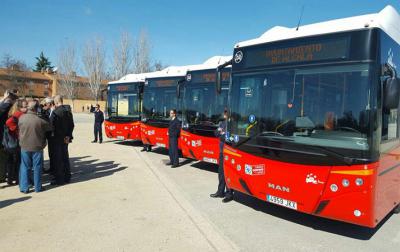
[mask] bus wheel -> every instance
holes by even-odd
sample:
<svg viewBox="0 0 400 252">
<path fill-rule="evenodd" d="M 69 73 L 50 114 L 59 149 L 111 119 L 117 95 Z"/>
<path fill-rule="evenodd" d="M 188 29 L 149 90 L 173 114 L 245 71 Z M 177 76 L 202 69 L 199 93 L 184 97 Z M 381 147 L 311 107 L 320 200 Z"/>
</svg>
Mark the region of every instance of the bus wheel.
<svg viewBox="0 0 400 252">
<path fill-rule="evenodd" d="M 395 214 L 399 214 L 400 212 L 400 204 L 398 204 L 393 210 L 393 211 Z"/>
</svg>

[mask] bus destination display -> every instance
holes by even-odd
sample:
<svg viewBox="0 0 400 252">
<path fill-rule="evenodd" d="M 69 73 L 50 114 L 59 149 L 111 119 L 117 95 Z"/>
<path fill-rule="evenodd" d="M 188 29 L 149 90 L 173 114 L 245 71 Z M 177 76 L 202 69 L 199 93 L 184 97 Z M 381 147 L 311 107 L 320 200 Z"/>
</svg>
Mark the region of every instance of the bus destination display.
<svg viewBox="0 0 400 252">
<path fill-rule="evenodd" d="M 273 46 L 250 48 L 248 50 L 244 50 L 244 67 L 251 67 L 271 65 L 277 65 L 293 63 L 297 63 L 315 61 L 338 59 L 344 59 L 348 58 L 349 48 L 349 39 L 345 36 L 344 38 L 324 40 L 314 41 L 293 44 L 285 43 L 287 46 L 283 45 L 279 46 Z"/>
</svg>

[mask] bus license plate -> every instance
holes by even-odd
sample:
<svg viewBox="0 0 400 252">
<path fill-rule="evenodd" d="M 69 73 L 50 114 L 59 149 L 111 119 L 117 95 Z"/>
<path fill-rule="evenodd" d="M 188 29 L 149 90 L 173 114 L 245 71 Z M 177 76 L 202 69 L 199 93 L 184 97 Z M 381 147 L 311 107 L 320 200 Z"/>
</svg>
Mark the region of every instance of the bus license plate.
<svg viewBox="0 0 400 252">
<path fill-rule="evenodd" d="M 165 148 L 167 146 L 165 144 L 161 143 L 156 143 L 156 146 Z"/>
<path fill-rule="evenodd" d="M 218 163 L 216 159 L 204 157 L 203 160 L 203 161 L 211 163 L 216 164 Z"/>
<path fill-rule="evenodd" d="M 282 206 L 296 210 L 297 210 L 297 203 L 292 201 L 280 198 L 275 196 L 269 195 L 267 195 L 267 200 L 268 202 Z"/>
<path fill-rule="evenodd" d="M 120 140 L 124 140 L 126 139 L 122 136 L 117 136 L 117 139 Z"/>
</svg>

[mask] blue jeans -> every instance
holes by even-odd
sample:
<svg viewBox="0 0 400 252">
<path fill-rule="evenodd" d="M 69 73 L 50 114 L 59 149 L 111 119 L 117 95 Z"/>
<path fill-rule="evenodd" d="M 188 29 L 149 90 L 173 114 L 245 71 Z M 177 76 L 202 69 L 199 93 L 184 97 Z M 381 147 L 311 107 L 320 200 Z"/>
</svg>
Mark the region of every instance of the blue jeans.
<svg viewBox="0 0 400 252">
<path fill-rule="evenodd" d="M 43 162 L 43 151 L 32 152 L 28 151 L 21 150 L 21 154 L 20 177 L 20 182 L 19 186 L 21 192 L 28 192 L 29 188 L 29 184 L 28 180 L 29 176 L 33 168 L 33 179 L 35 190 L 35 192 L 40 192 L 42 188 L 41 183 L 41 178 Z"/>
</svg>

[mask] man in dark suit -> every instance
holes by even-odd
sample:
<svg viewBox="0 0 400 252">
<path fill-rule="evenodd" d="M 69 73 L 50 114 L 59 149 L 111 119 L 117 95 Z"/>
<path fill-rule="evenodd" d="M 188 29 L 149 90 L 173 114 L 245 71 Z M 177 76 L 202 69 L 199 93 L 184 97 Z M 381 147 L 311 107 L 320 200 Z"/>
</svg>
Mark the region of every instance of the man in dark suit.
<svg viewBox="0 0 400 252">
<path fill-rule="evenodd" d="M 98 139 L 99 141 L 100 145 L 101 144 L 103 140 L 102 135 L 102 124 L 104 121 L 104 114 L 100 109 L 100 105 L 98 104 L 97 103 L 93 112 L 95 116 L 94 129 L 94 139 L 92 142 L 92 143 L 96 143 Z"/>
<path fill-rule="evenodd" d="M 50 117 L 50 122 L 53 128 L 52 140 L 53 146 L 53 154 L 52 154 L 54 161 L 53 163 L 55 167 L 54 173 L 55 179 L 50 183 L 53 185 L 61 185 L 70 182 L 71 178 L 71 172 L 69 160 L 69 155 L 68 146 L 72 141 L 73 137 L 72 135 L 74 128 L 74 124 L 72 112 L 70 106 L 64 105 L 63 102 L 63 97 L 59 95 L 54 97 L 54 105 L 55 109 L 51 112 Z"/>
<path fill-rule="evenodd" d="M 225 110 L 223 115 L 223 119 L 224 120 L 220 121 L 219 126 L 217 130 L 217 135 L 220 139 L 219 148 L 220 153 L 219 156 L 219 162 L 218 177 L 219 181 L 218 188 L 216 193 L 210 194 L 210 197 L 217 198 L 224 198 L 222 202 L 226 203 L 232 200 L 233 200 L 233 190 L 228 188 L 226 184 L 224 173 L 223 162 L 224 162 L 223 155 L 223 148 L 225 141 L 226 132 L 227 126 L 227 122 L 228 114 L 227 110 Z M 226 191 L 225 193 L 225 189 L 226 187 Z"/>
<path fill-rule="evenodd" d="M 169 137 L 169 152 L 170 162 L 166 164 L 172 166 L 170 167 L 174 168 L 179 166 L 179 156 L 178 143 L 178 139 L 180 134 L 181 122 L 177 119 L 176 114 L 176 110 L 174 109 L 170 111 L 171 122 L 170 120 L 169 125 L 168 131 Z"/>
</svg>

